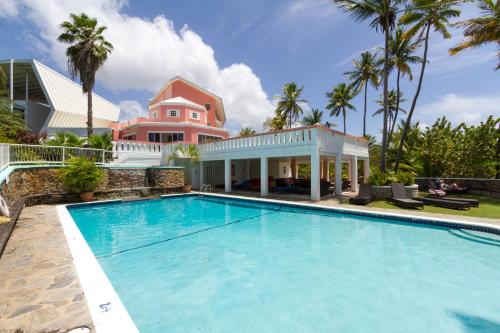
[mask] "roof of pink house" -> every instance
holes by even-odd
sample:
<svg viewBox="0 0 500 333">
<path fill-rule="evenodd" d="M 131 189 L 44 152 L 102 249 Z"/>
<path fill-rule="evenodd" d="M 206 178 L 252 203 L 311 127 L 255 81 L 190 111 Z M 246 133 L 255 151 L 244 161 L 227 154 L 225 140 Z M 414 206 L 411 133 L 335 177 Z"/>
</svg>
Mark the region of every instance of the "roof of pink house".
<svg viewBox="0 0 500 333">
<path fill-rule="evenodd" d="M 205 107 L 201 105 L 189 100 L 182 97 L 175 97 L 165 100 L 163 100 L 152 105 L 149 107 L 155 107 L 160 105 L 163 106 L 183 106 L 198 109 L 202 111 L 206 111 Z"/>
<path fill-rule="evenodd" d="M 176 81 L 182 81 L 188 85 L 209 95 L 219 101 L 222 109 L 222 117 L 221 121 L 224 123 L 226 119 L 226 116 L 222 98 L 219 96 L 184 78 L 180 76 L 175 76 L 166 82 L 163 86 L 150 100 L 151 101 L 155 100 L 167 87 Z"/>
</svg>

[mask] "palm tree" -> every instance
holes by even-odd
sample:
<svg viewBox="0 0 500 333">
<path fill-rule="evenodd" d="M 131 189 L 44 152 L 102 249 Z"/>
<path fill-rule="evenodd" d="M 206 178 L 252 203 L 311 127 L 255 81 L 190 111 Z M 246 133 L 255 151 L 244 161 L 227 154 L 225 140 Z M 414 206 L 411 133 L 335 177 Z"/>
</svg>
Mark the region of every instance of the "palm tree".
<svg viewBox="0 0 500 333">
<path fill-rule="evenodd" d="M 345 83 L 341 83 L 333 88 L 332 92 L 325 93 L 329 100 L 329 102 L 326 108 L 331 111 L 330 115 L 338 117 L 341 113 L 343 117 L 344 131 L 344 136 L 346 133 L 346 110 L 355 110 L 355 108 L 350 102 L 355 96 L 355 92 L 352 85 L 348 85 Z"/>
<path fill-rule="evenodd" d="M 174 149 L 173 153 L 166 159 L 169 161 L 173 159 L 184 159 L 189 160 L 194 163 L 198 163 L 200 159 L 200 157 L 198 149 L 196 145 L 194 144 L 190 144 L 186 146 L 182 144 L 178 144 Z"/>
<path fill-rule="evenodd" d="M 404 31 L 402 28 L 398 28 L 395 33 L 390 39 L 389 43 L 390 59 L 390 70 L 396 68 L 397 73 L 396 88 L 395 96 L 402 96 L 400 88 L 400 79 L 406 75 L 407 75 L 410 81 L 413 81 L 413 76 L 410 64 L 417 64 L 422 62 L 422 58 L 413 54 L 419 46 L 420 42 L 414 42 L 409 38 L 404 38 Z M 393 134 L 396 122 L 400 108 L 399 107 L 400 99 L 397 99 L 397 104 L 395 110 L 394 118 L 390 127 L 388 138 L 389 143 Z"/>
<path fill-rule="evenodd" d="M 413 0 L 413 7 L 407 10 L 400 19 L 400 23 L 407 25 L 414 25 L 404 34 L 406 39 L 418 35 L 419 40 L 423 37 L 424 49 L 419 79 L 416 91 L 402 134 L 396 157 L 394 169 L 397 173 L 398 170 L 404 144 L 408 130 L 411 125 L 411 121 L 420 93 L 426 66 L 429 44 L 429 37 L 431 28 L 434 27 L 435 31 L 441 33 L 444 39 L 452 37 L 447 28 L 449 24 L 449 19 L 459 17 L 461 12 L 457 9 L 452 7 L 457 4 L 457 0 Z"/>
<path fill-rule="evenodd" d="M 465 28 L 464 33 L 466 40 L 450 50 L 451 55 L 455 55 L 465 49 L 477 47 L 490 43 L 496 43 L 500 48 L 500 0 L 495 1 L 493 0 L 477 0 L 479 3 L 479 7 L 482 11 L 484 15 L 481 17 L 471 19 L 456 23 L 455 26 L 457 26 Z M 496 69 L 500 69 L 500 50 L 498 53 L 499 62 Z"/>
<path fill-rule="evenodd" d="M 389 120 L 388 121 L 389 127 L 393 128 L 396 122 L 397 118 L 398 110 L 406 115 L 407 111 L 399 107 L 400 103 L 407 101 L 403 97 L 403 93 L 394 90 L 390 90 L 388 96 L 388 116 Z M 374 112 L 373 116 L 380 115 L 378 114 L 383 114 L 384 110 L 383 105 L 383 99 L 375 101 L 382 107 Z"/>
<path fill-rule="evenodd" d="M 112 137 L 111 133 L 104 133 L 100 135 L 94 134 L 88 139 L 89 146 L 92 148 L 107 150 L 109 151 L 113 149 Z"/>
<path fill-rule="evenodd" d="M 284 85 L 283 90 L 282 96 L 279 96 L 279 100 L 277 105 L 276 112 L 277 116 L 279 114 L 289 122 L 289 128 L 291 128 L 293 119 L 297 119 L 303 112 L 303 110 L 300 104 L 303 103 L 307 103 L 308 101 L 304 99 L 301 99 L 301 94 L 304 86 L 298 88 L 297 84 L 293 82 Z"/>
<path fill-rule="evenodd" d="M 82 147 L 85 143 L 85 139 L 81 139 L 80 137 L 73 133 L 69 132 L 57 132 L 55 136 L 47 142 L 48 145 L 55 146 L 76 147 Z"/>
<path fill-rule="evenodd" d="M 105 40 L 103 33 L 107 28 L 106 26 L 98 26 L 97 18 L 91 18 L 83 12 L 80 15 L 70 14 L 71 22 L 65 20 L 60 26 L 64 31 L 57 39 L 61 42 L 71 44 L 66 51 L 69 72 L 72 78 L 79 78 L 82 84 L 82 89 L 83 93 L 87 94 L 88 112 L 87 117 L 87 134 L 89 139 L 93 132 L 92 99 L 92 93 L 95 83 L 95 77 L 98 70 L 102 68 L 113 48 L 112 44 Z"/>
<path fill-rule="evenodd" d="M 383 130 L 381 155 L 380 168 L 382 172 L 386 172 L 386 162 L 387 132 L 387 110 L 388 100 L 389 54 L 389 46 L 390 32 L 395 28 L 397 15 L 400 5 L 406 1 L 403 0 L 329 0 L 334 4 L 351 14 L 357 21 L 364 21 L 371 18 L 370 27 L 381 30 L 384 34 L 384 64 L 383 68 L 384 110 Z"/>
<path fill-rule="evenodd" d="M 366 123 L 367 101 L 368 83 L 370 83 L 376 90 L 380 84 L 379 79 L 381 72 L 379 68 L 382 63 L 378 60 L 377 60 L 375 55 L 370 52 L 362 52 L 360 60 L 353 60 L 354 70 L 344 73 L 349 79 L 352 83 L 358 93 L 364 89 L 364 102 L 363 125 L 363 136 L 367 135 L 366 134 Z"/>
<path fill-rule="evenodd" d="M 318 109 L 312 109 L 310 114 L 306 116 L 302 119 L 302 124 L 305 125 L 315 125 L 321 123 L 323 114 L 323 112 Z"/>
<path fill-rule="evenodd" d="M 337 124 L 329 122 L 330 121 L 326 121 L 324 124 L 324 126 L 331 129 L 332 128 L 338 127 L 337 126 Z"/>
<path fill-rule="evenodd" d="M 256 134 L 256 131 L 253 129 L 249 127 L 243 127 L 239 132 L 239 136 L 242 137 L 246 137 L 251 136 Z"/>
</svg>

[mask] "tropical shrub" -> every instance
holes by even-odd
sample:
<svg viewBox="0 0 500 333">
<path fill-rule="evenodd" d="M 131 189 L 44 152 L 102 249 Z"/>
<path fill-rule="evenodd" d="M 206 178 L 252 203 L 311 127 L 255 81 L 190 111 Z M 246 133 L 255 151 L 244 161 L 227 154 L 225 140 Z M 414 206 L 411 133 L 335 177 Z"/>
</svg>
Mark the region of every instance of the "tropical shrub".
<svg viewBox="0 0 500 333">
<path fill-rule="evenodd" d="M 401 183 L 407 186 L 415 184 L 415 176 L 414 174 L 410 172 L 405 172 L 401 171 L 393 175 L 392 180 L 393 183 Z"/>
<path fill-rule="evenodd" d="M 82 147 L 85 143 L 85 139 L 80 138 L 80 137 L 73 133 L 69 132 L 57 132 L 55 136 L 48 141 L 47 142 L 48 145 L 55 146 L 76 147 Z"/>
<path fill-rule="evenodd" d="M 376 171 L 372 172 L 368 179 L 368 184 L 376 186 L 385 186 L 390 185 L 394 183 L 401 183 L 407 186 L 415 184 L 415 175 L 410 172 L 405 172 L 401 171 L 397 173 L 392 172 L 388 172 L 384 173 L 379 170 L 374 170 Z"/>
<path fill-rule="evenodd" d="M 68 160 L 69 165 L 58 170 L 58 175 L 65 186 L 71 191 L 75 193 L 92 192 L 99 186 L 102 181 L 104 174 L 102 170 L 90 160 L 85 157 L 75 157 Z"/>
<path fill-rule="evenodd" d="M 89 145 L 91 148 L 107 150 L 111 150 L 113 149 L 112 136 L 110 133 L 104 133 L 100 135 L 95 134 L 91 135 L 88 141 Z"/>
<path fill-rule="evenodd" d="M 389 183 L 389 174 L 381 171 L 379 170 L 375 170 L 375 171 L 371 173 L 368 179 L 368 183 L 371 185 L 377 186 L 381 186 L 388 185 Z"/>
</svg>

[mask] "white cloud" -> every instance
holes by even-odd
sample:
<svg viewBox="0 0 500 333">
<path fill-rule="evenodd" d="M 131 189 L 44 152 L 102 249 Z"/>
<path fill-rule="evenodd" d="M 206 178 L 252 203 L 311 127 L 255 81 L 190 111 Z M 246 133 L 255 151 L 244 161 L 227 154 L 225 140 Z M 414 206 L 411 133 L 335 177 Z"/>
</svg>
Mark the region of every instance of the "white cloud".
<svg viewBox="0 0 500 333">
<path fill-rule="evenodd" d="M 121 102 L 120 103 L 120 120 L 127 120 L 139 117 L 147 116 L 147 112 L 141 105 L 137 100 L 125 100 Z"/>
<path fill-rule="evenodd" d="M 176 75 L 180 75 L 215 93 L 223 98 L 229 126 L 237 127 L 246 126 L 260 128 L 264 119 L 272 113 L 272 105 L 262 87 L 260 80 L 246 64 L 234 64 L 225 68 L 220 68 L 214 56 L 214 50 L 202 40 L 200 36 L 186 26 L 176 32 L 173 22 L 162 15 L 157 16 L 153 20 L 126 15 L 121 11 L 124 1 L 94 0 L 68 1 L 58 0 L 20 0 L 16 10 L 7 13 L 11 16 L 15 16 L 21 11 L 26 12 L 26 16 L 39 30 L 40 38 L 46 43 L 55 62 L 62 68 L 66 67 L 65 46 L 56 40 L 61 31 L 57 25 L 68 18 L 70 13 L 85 13 L 98 18 L 99 23 L 108 26 L 105 36 L 114 45 L 114 49 L 98 79 L 106 87 L 116 91 L 145 90 L 152 94 L 158 91 L 167 80 Z"/>
<path fill-rule="evenodd" d="M 15 0 L 2 0 L 2 3 L 0 7 L 0 17 L 9 17 L 14 16 L 18 14 L 18 8 L 17 4 Z"/>
<path fill-rule="evenodd" d="M 415 119 L 427 124 L 432 124 L 439 117 L 446 116 L 453 124 L 457 125 L 462 122 L 471 125 L 476 125 L 485 120 L 490 115 L 500 117 L 500 96 L 463 96 L 456 94 L 450 93 L 438 100 L 430 103 L 424 104 L 417 108 L 415 112 Z"/>
<path fill-rule="evenodd" d="M 295 0 L 285 5 L 287 6 L 285 8 L 282 12 L 282 19 L 295 19 L 299 18 L 316 19 L 320 19 L 329 17 L 338 12 L 338 9 L 327 1 L 321 0 Z"/>
</svg>

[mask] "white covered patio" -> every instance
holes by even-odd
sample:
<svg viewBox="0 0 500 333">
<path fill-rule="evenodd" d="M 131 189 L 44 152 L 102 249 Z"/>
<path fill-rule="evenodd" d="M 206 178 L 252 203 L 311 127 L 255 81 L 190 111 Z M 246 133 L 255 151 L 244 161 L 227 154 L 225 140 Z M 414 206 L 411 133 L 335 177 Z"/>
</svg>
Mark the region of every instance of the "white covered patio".
<svg viewBox="0 0 500 333">
<path fill-rule="evenodd" d="M 233 138 L 199 145 L 200 157 L 199 184 L 224 184 L 224 191 L 229 194 L 232 190 L 232 184 L 251 179 L 260 179 L 259 189 L 261 196 L 266 197 L 269 192 L 270 179 L 298 179 L 298 164 L 310 164 L 310 194 L 311 200 L 320 200 L 325 184 L 330 181 L 330 174 L 334 163 L 334 172 L 335 195 L 342 195 L 342 167 L 345 162 L 348 166 L 348 173 L 352 191 L 357 193 L 358 185 L 358 164 L 363 163 L 363 180 L 367 180 L 369 173 L 369 163 L 368 142 L 363 138 L 346 135 L 319 125 L 275 132 L 259 134 L 253 136 Z"/>
</svg>

